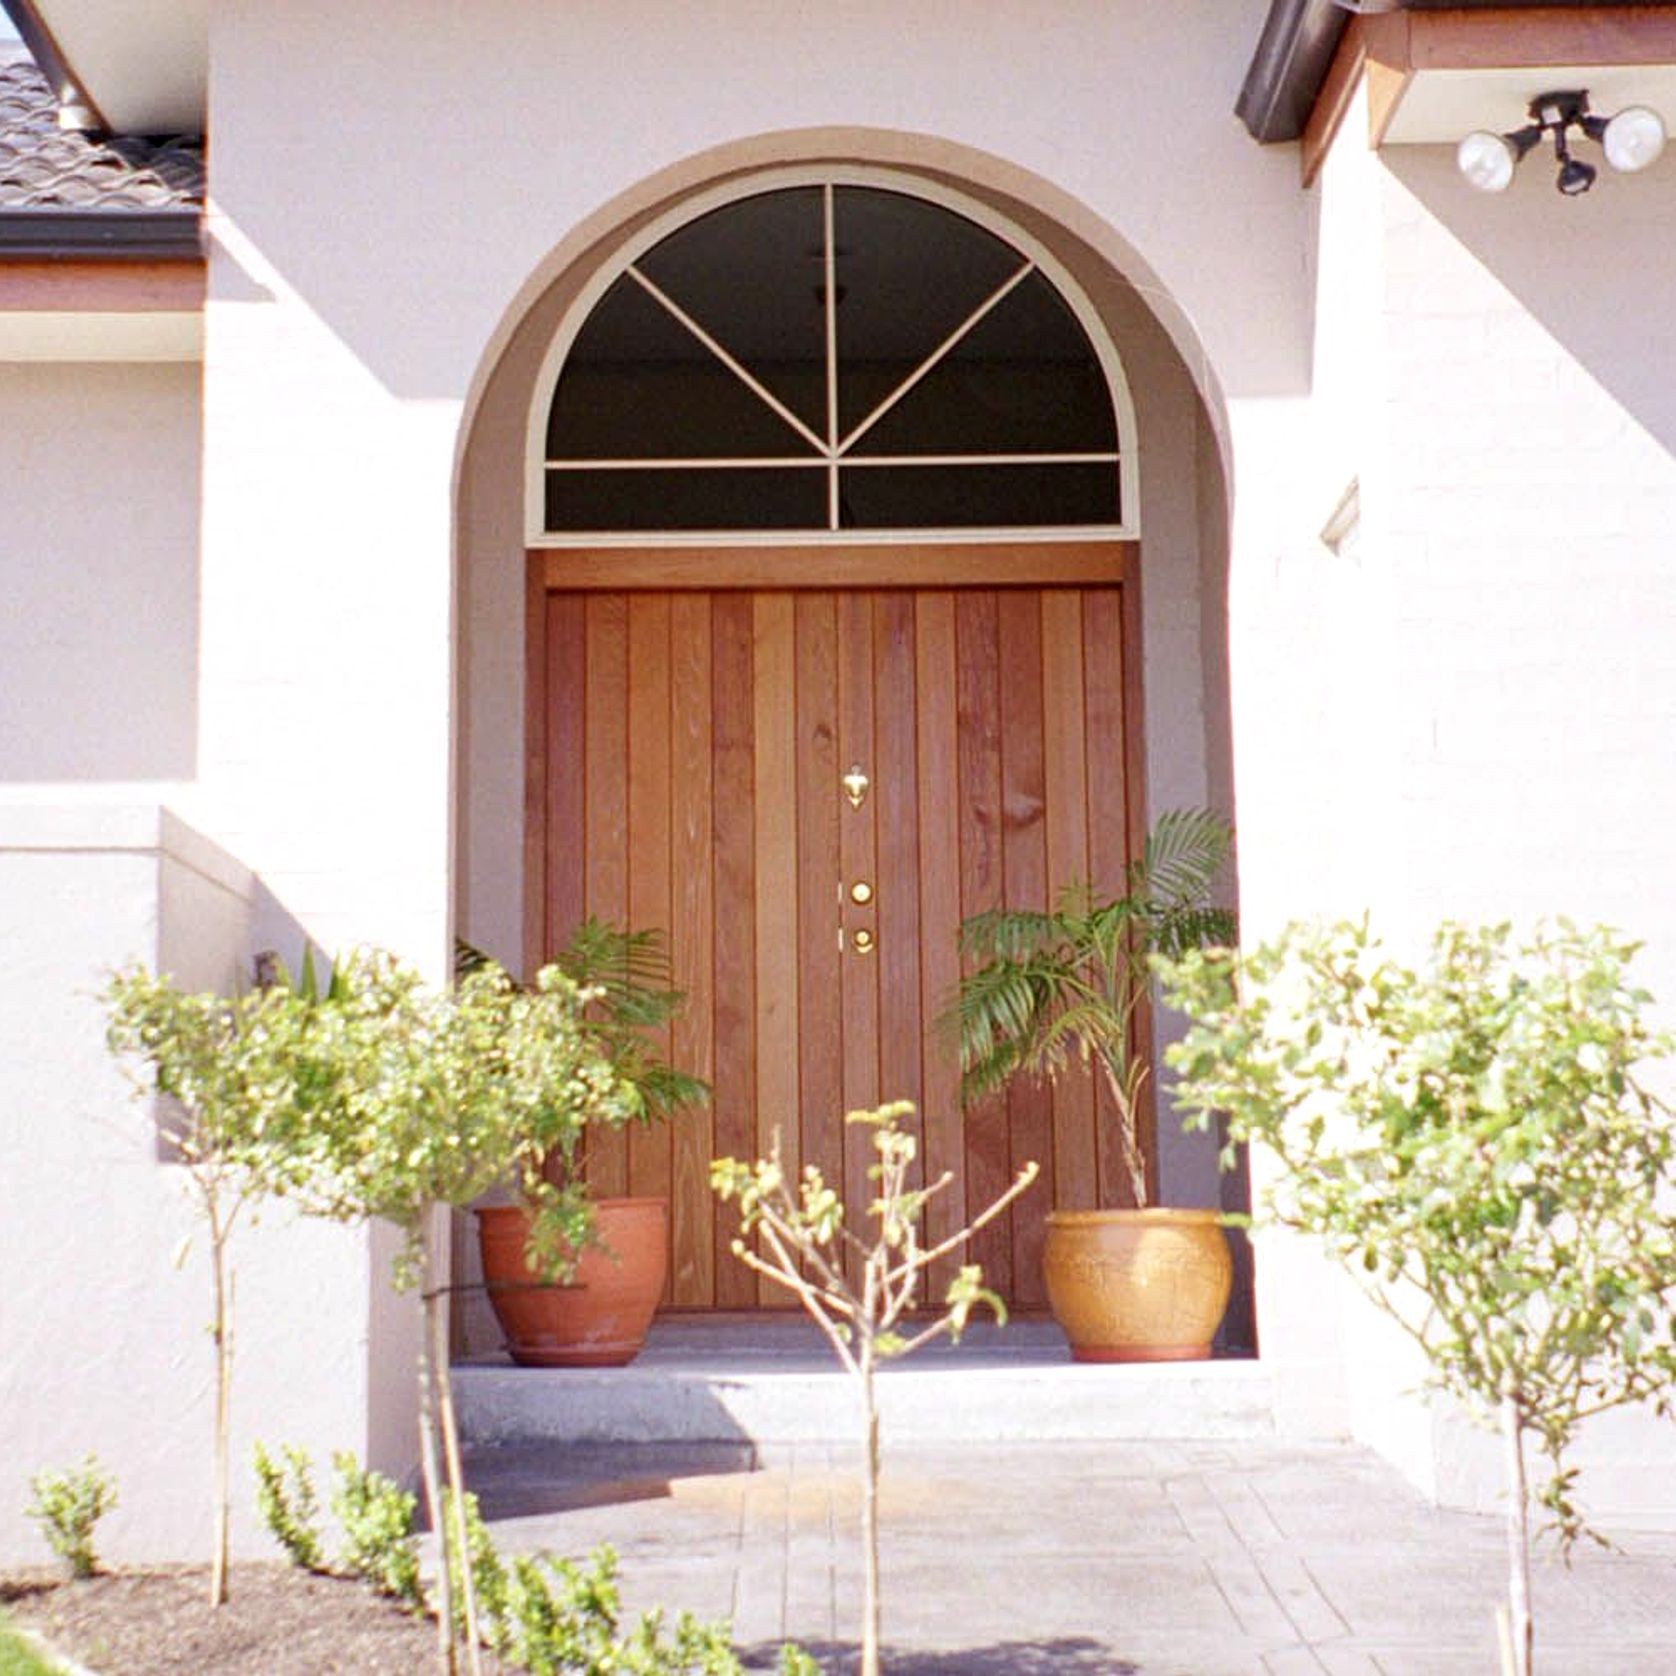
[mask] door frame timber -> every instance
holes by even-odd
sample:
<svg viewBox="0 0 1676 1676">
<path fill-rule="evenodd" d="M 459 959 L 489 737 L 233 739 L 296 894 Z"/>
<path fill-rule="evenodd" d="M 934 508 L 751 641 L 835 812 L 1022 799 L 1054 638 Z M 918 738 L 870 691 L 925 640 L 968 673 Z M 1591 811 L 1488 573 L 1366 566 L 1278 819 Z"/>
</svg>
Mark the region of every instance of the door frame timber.
<svg viewBox="0 0 1676 1676">
<path fill-rule="evenodd" d="M 1095 539 L 1081 541 L 855 544 L 683 547 L 527 548 L 525 595 L 524 818 L 522 942 L 525 973 L 532 977 L 545 956 L 548 879 L 548 759 L 551 719 L 548 685 L 547 595 L 553 592 L 879 590 L 1119 587 L 1121 607 L 1126 850 L 1139 856 L 1148 831 L 1141 603 L 1141 543 L 1134 539 Z M 1156 1202 L 1158 1186 L 1156 1078 L 1146 1078 L 1138 1121 L 1147 1165 L 1149 1201 Z M 1135 1048 L 1151 1055 L 1151 1002 L 1143 997 L 1135 1022 Z"/>
</svg>

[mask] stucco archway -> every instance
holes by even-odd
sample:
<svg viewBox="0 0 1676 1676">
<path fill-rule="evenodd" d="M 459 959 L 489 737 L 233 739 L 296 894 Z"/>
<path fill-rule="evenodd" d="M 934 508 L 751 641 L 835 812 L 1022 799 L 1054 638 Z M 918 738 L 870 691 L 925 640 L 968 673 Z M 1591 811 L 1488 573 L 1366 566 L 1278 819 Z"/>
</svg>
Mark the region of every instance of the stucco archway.
<svg viewBox="0 0 1676 1676">
<path fill-rule="evenodd" d="M 571 235 L 523 292 L 486 357 L 460 447 L 456 505 L 459 566 L 456 909 L 460 932 L 516 966 L 529 946 L 530 905 L 520 894 L 532 827 L 526 809 L 525 673 L 530 615 L 523 520 L 526 426 L 545 360 L 564 323 L 623 246 L 719 184 L 749 178 L 753 163 L 785 164 L 785 139 L 746 142 L 707 174 L 683 164 L 633 193 Z M 1148 791 L 1141 814 L 1185 804 L 1231 805 L 1226 686 L 1225 605 L 1227 498 L 1222 462 L 1220 403 L 1207 406 L 1200 391 L 1213 383 L 1203 359 L 1184 361 L 1168 326 L 1116 266 L 1045 207 L 1050 190 L 1028 203 L 998 189 L 993 178 L 951 179 L 949 149 L 903 136 L 868 135 L 867 157 L 817 147 L 844 169 L 863 169 L 884 151 L 896 179 L 923 180 L 928 192 L 960 196 L 1016 227 L 1072 277 L 1110 343 L 1117 345 L 1133 388 L 1134 423 L 1146 471 L 1139 510 L 1147 534 L 1145 604 L 1137 619 L 1149 718 L 1141 748 Z M 1162 1147 L 1162 1191 L 1177 1203 L 1216 1203 L 1220 1191 L 1210 1147 L 1171 1139 Z M 991 162 L 986 178 L 1007 172 Z"/>
</svg>

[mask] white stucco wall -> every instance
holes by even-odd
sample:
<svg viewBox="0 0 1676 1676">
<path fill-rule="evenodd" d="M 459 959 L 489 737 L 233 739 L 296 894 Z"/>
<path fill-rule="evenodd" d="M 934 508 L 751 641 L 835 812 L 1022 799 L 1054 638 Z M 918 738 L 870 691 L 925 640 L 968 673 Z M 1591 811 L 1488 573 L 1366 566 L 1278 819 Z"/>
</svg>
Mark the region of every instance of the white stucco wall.
<svg viewBox="0 0 1676 1676">
<path fill-rule="evenodd" d="M 204 1329 L 212 1311 L 204 1244 L 178 1169 L 159 1163 L 150 1112 L 104 1047 L 99 991 L 109 971 L 132 960 L 166 968 L 189 984 L 224 986 L 243 965 L 254 883 L 249 873 L 150 801 L 108 801 L 101 790 L 0 793 L 0 1149 L 0 1216 L 11 1233 L 0 1268 L 0 1566 L 39 1563 L 51 1557 L 22 1513 L 34 1471 L 75 1464 L 91 1449 L 118 1478 L 121 1506 L 100 1529 L 100 1551 L 113 1559 L 208 1559 L 213 1359 Z M 241 1553 L 271 1548 L 255 1516 L 248 1458 L 252 1439 L 300 1441 L 323 1462 L 333 1448 L 369 1449 L 368 1236 L 270 1214 L 235 1237 L 237 1353 L 234 1404 L 234 1542 Z M 178 1272 L 172 1263 L 182 1238 L 199 1235 Z"/>
<path fill-rule="evenodd" d="M 1263 889 L 1242 869 L 1248 933 L 1262 934 L 1270 905 L 1290 915 L 1367 912 L 1398 946 L 1421 943 L 1439 918 L 1607 921 L 1648 940 L 1641 975 L 1676 1018 L 1676 910 L 1663 884 L 1675 860 L 1667 815 L 1676 794 L 1669 744 L 1676 721 L 1676 659 L 1661 628 L 1676 606 L 1671 530 L 1676 524 L 1676 298 L 1650 280 L 1676 259 L 1676 170 L 1602 179 L 1586 199 L 1562 200 L 1538 157 L 1501 199 L 1470 192 L 1445 147 L 1365 149 L 1365 113 L 1354 110 L 1317 186 L 1317 348 L 1309 433 L 1312 477 L 1256 612 L 1277 649 L 1272 656 L 1236 630 L 1248 681 L 1234 693 L 1243 847 L 1248 861 L 1256 800 L 1288 797 L 1304 844 L 1287 879 L 1276 851 L 1254 865 L 1277 870 Z M 1339 1302 L 1312 1325 L 1281 1308 L 1282 1351 L 1341 1374 L 1347 1424 L 1446 1503 L 1494 1507 L 1502 1485 L 1493 1441 L 1457 1411 L 1418 1399 L 1424 1368 L 1403 1337 L 1295 1247 L 1284 1258 L 1302 1295 Z M 1676 1426 L 1626 1414 L 1589 1430 L 1581 1453 L 1584 1501 L 1609 1525 L 1669 1524 Z M 1361 475 L 1362 534 L 1354 563 L 1332 557 L 1314 536 L 1345 479 Z M 1264 743 L 1265 722 L 1290 742 Z"/>
<path fill-rule="evenodd" d="M 0 782 L 172 781 L 191 777 L 196 753 L 200 379 L 193 364 L 15 363 L 0 357 L 0 576 L 6 601 L 0 625 Z"/>
</svg>

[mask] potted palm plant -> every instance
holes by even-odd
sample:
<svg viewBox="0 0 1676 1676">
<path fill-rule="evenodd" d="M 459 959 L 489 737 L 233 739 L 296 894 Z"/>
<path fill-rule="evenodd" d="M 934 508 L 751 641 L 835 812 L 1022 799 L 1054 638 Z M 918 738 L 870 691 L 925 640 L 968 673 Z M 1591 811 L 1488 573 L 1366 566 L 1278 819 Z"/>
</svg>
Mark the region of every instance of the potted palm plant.
<svg viewBox="0 0 1676 1676">
<path fill-rule="evenodd" d="M 668 1260 L 669 1205 L 662 1197 L 590 1197 L 592 1238 L 569 1254 L 568 1271 L 551 1280 L 528 1265 L 531 1207 L 520 1201 L 478 1206 L 479 1245 L 488 1297 L 515 1362 L 536 1367 L 624 1365 L 637 1355 L 663 1292 Z M 683 1004 L 684 994 L 672 986 L 665 938 L 656 930 L 625 931 L 591 917 L 578 926 L 551 964 L 588 995 L 585 1016 L 597 1050 L 629 1095 L 633 1122 L 665 1122 L 681 1108 L 708 1099 L 709 1085 L 667 1063 L 655 1038 Z M 586 1128 L 543 1159 L 542 1175 L 560 1188 L 586 1183 Z M 463 943 L 457 952 L 457 969 L 468 970 L 487 958 Z"/>
<path fill-rule="evenodd" d="M 963 921 L 960 942 L 969 967 L 948 1018 L 958 1035 L 964 1101 L 972 1103 L 1020 1076 L 1061 1074 L 1074 1061 L 1092 1064 L 1110 1097 L 1112 1131 L 1127 1205 L 1090 1211 L 1055 1211 L 1048 1216 L 1043 1265 L 1048 1300 L 1079 1361 L 1195 1360 L 1207 1356 L 1231 1286 L 1231 1260 L 1218 1212 L 1153 1206 L 1141 1127 L 1150 1068 L 1142 1026 L 1151 990 L 1149 958 L 1234 940 L 1235 915 L 1215 902 L 1212 891 L 1233 843 L 1230 826 L 1208 810 L 1180 810 L 1163 814 L 1125 874 L 1122 893 L 1105 900 L 1083 884 L 1067 888 L 1051 910 L 994 909 Z"/>
</svg>

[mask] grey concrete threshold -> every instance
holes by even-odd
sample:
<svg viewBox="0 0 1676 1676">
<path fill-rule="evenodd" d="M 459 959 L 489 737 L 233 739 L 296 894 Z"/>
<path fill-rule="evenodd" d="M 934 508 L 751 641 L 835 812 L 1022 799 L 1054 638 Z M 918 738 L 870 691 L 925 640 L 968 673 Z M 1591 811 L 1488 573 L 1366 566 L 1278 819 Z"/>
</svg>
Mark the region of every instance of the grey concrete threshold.
<svg viewBox="0 0 1676 1676">
<path fill-rule="evenodd" d="M 502 1356 L 456 1364 L 453 1374 L 463 1433 L 475 1445 L 542 1442 L 767 1446 L 845 1443 L 856 1435 L 856 1393 L 812 1327 L 803 1321 L 744 1318 L 723 1322 L 675 1319 L 657 1322 L 644 1353 L 627 1369 L 518 1369 Z M 939 1346 L 885 1367 L 879 1391 L 886 1434 L 895 1442 L 970 1443 L 1244 1439 L 1273 1432 L 1271 1387 L 1267 1371 L 1254 1359 L 1113 1367 L 1074 1364 L 1051 1322 L 976 1329 L 958 1346 Z"/>
</svg>

